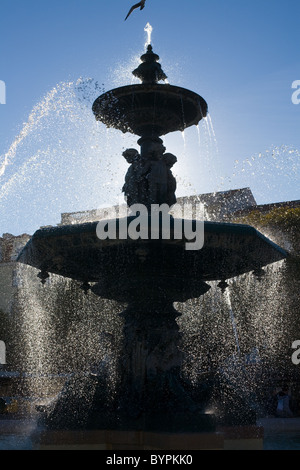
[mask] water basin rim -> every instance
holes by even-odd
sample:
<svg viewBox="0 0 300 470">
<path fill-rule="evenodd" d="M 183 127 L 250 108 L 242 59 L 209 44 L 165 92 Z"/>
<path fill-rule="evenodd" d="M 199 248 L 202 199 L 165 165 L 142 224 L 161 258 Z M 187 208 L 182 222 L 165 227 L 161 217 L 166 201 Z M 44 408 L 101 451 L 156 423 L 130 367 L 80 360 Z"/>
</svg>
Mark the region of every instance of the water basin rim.
<svg viewBox="0 0 300 470">
<path fill-rule="evenodd" d="M 137 93 L 137 94 L 153 92 L 161 92 L 169 94 L 171 91 L 173 94 L 177 94 L 181 93 L 192 98 L 197 99 L 207 106 L 207 104 L 203 97 L 196 93 L 186 88 L 174 85 L 166 84 L 135 84 L 131 85 L 127 85 L 109 90 L 101 95 L 94 101 L 93 110 L 99 101 L 105 97 L 109 97 L 111 95 L 123 96 L 127 94 Z"/>
<path fill-rule="evenodd" d="M 36 231 L 32 237 L 33 238 L 41 238 L 51 236 L 55 236 L 58 234 L 66 235 L 71 234 L 86 233 L 95 231 L 99 221 L 93 221 L 91 222 L 87 222 L 75 224 L 70 224 L 41 228 Z M 235 233 L 256 235 L 260 232 L 252 226 L 245 224 L 239 224 L 223 222 L 204 221 L 205 232 L 222 233 L 226 233 L 231 232 Z M 118 225 L 126 219 L 128 225 L 140 216 L 127 216 L 129 217 L 110 219 L 101 219 L 100 222 L 115 223 Z M 201 220 L 193 219 L 180 219 L 170 216 L 170 223 L 171 229 L 179 220 L 183 225 L 186 223 L 191 223 L 194 228 L 197 223 L 201 223 Z M 153 217 L 150 214 L 148 218 L 149 225 Z M 261 234 L 265 239 L 265 236 Z"/>
<path fill-rule="evenodd" d="M 288 258 L 288 252 L 250 225 L 220 222 L 204 221 L 204 233 L 221 234 L 231 234 L 252 237 L 257 237 L 272 247 L 282 255 L 282 258 Z M 52 237 L 72 235 L 79 235 L 85 233 L 92 233 L 96 235 L 97 226 L 99 222 L 88 222 L 81 224 L 75 224 L 52 227 L 42 228 L 36 231 L 28 243 L 29 245 L 32 240 Z M 192 224 L 192 229 L 196 230 L 196 224 L 202 221 L 197 220 L 177 219 L 170 217 L 170 228 L 174 227 L 175 221 L 181 220 L 180 221 L 183 227 L 185 223 Z M 130 216 L 122 219 L 118 218 L 104 220 L 108 223 L 116 223 L 117 229 L 119 223 L 125 219 L 127 219 L 127 226 L 138 217 L 136 216 Z M 151 226 L 151 215 L 148 219 L 149 226 Z M 22 254 L 22 251 L 16 260 L 18 261 Z"/>
</svg>

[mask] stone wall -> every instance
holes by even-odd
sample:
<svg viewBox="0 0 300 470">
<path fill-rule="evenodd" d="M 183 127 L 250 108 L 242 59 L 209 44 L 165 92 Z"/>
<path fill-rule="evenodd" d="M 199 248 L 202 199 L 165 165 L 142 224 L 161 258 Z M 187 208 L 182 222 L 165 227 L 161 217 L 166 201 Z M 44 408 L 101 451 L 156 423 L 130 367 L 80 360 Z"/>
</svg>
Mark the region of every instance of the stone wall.
<svg viewBox="0 0 300 470">
<path fill-rule="evenodd" d="M 0 311 L 8 315 L 11 311 L 13 300 L 18 287 L 17 266 L 16 260 L 20 252 L 30 238 L 30 235 L 25 234 L 18 236 L 14 236 L 10 234 L 4 234 L 0 239 Z M 1 327 L 0 332 L 1 334 Z"/>
<path fill-rule="evenodd" d="M 20 252 L 25 245 L 30 239 L 30 235 L 26 234 L 15 236 L 11 234 L 4 234 L 0 239 L 0 263 L 6 263 L 15 262 Z"/>
<path fill-rule="evenodd" d="M 13 367 L 13 350 L 12 346 L 16 332 L 16 319 L 15 302 L 19 287 L 18 266 L 16 260 L 20 251 L 25 245 L 30 238 L 30 236 L 25 234 L 16 237 L 10 234 L 4 234 L 0 239 L 0 345 L 2 345 L 2 360 L 3 358 L 3 348 L 5 348 L 5 362 L 1 361 L 0 367 L 7 366 L 8 368 Z M 0 386 L 4 380 L 6 382 L 1 375 Z"/>
<path fill-rule="evenodd" d="M 15 293 L 17 292 L 17 288 L 14 284 L 14 279 L 16 271 L 16 263 L 1 263 L 0 266 L 0 309 L 4 314 L 9 315 L 11 312 L 12 305 Z"/>
</svg>

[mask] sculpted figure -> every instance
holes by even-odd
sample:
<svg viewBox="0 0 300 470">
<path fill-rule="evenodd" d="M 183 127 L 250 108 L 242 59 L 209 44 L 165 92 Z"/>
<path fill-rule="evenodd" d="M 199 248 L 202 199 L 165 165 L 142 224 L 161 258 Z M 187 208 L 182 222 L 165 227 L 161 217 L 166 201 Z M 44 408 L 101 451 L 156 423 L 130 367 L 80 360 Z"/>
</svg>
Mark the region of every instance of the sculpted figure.
<svg viewBox="0 0 300 470">
<path fill-rule="evenodd" d="M 130 206 L 137 202 L 138 194 L 139 172 L 139 159 L 140 155 L 136 149 L 128 149 L 122 153 L 123 156 L 130 165 L 125 177 L 125 183 L 123 186 L 122 191 L 126 197 L 127 203 Z"/>
<path fill-rule="evenodd" d="M 172 166 L 177 162 L 177 157 L 169 153 L 164 154 L 165 149 L 162 145 L 153 143 L 149 148 L 147 154 L 142 157 L 136 149 L 128 149 L 122 154 L 130 166 L 125 177 L 125 183 L 122 189 L 125 195 L 129 207 L 135 204 L 143 204 L 150 209 L 152 204 L 168 204 L 170 207 L 176 203 L 176 180 L 171 171 Z"/>
<path fill-rule="evenodd" d="M 147 174 L 149 204 L 162 204 L 166 202 L 167 192 L 167 167 L 165 161 L 161 158 L 156 156 L 156 158 L 151 160 L 148 164 L 149 170 Z"/>
<path fill-rule="evenodd" d="M 135 204 L 146 204 L 147 198 L 147 183 L 145 180 L 145 160 L 141 156 L 136 149 L 128 149 L 123 152 L 123 156 L 130 165 L 125 177 L 125 183 L 122 189 L 127 200 L 127 204 L 129 207 Z"/>
<path fill-rule="evenodd" d="M 170 153 L 166 153 L 163 157 L 166 164 L 167 170 L 167 193 L 166 202 L 170 207 L 174 205 L 177 201 L 175 193 L 176 193 L 177 185 L 176 180 L 171 171 L 172 166 L 177 162 L 177 157 L 174 155 Z"/>
</svg>

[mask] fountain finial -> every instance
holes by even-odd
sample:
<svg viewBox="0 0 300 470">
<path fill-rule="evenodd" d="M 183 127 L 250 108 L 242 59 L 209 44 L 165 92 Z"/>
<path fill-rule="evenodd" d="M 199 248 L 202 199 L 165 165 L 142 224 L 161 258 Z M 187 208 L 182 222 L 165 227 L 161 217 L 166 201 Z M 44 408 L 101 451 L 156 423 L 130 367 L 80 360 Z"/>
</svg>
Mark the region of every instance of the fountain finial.
<svg viewBox="0 0 300 470">
<path fill-rule="evenodd" d="M 156 84 L 161 80 L 165 80 L 168 78 L 163 71 L 160 64 L 158 63 L 159 59 L 159 56 L 153 52 L 152 44 L 147 45 L 147 52 L 140 57 L 142 62 L 137 69 L 132 72 L 134 76 L 135 76 L 141 80 L 143 84 Z"/>
</svg>

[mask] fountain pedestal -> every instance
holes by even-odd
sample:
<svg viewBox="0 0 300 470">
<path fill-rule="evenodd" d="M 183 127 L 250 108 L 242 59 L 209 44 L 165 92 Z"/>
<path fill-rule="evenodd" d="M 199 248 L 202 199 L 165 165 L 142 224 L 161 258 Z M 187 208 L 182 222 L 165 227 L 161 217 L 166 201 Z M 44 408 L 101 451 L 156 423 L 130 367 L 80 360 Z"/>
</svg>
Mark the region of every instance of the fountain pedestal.
<svg viewBox="0 0 300 470">
<path fill-rule="evenodd" d="M 120 354 L 117 392 L 114 405 L 115 409 L 113 429 L 132 430 L 140 429 L 149 432 L 190 432 L 211 431 L 215 429 L 215 423 L 212 416 L 205 414 L 204 409 L 210 397 L 204 388 L 200 403 L 196 403 L 191 397 L 188 387 L 181 374 L 183 355 L 180 349 L 181 335 L 176 319 L 180 314 L 174 308 L 171 302 L 163 302 L 158 299 L 149 298 L 130 303 L 128 307 L 121 315 L 124 319 L 124 337 L 123 346 Z M 101 403 L 101 397 L 104 391 L 99 389 L 99 396 L 95 395 L 95 404 L 89 425 L 93 428 L 99 428 L 102 411 L 100 406 L 99 414 L 95 413 L 97 407 L 96 402 Z"/>
</svg>

